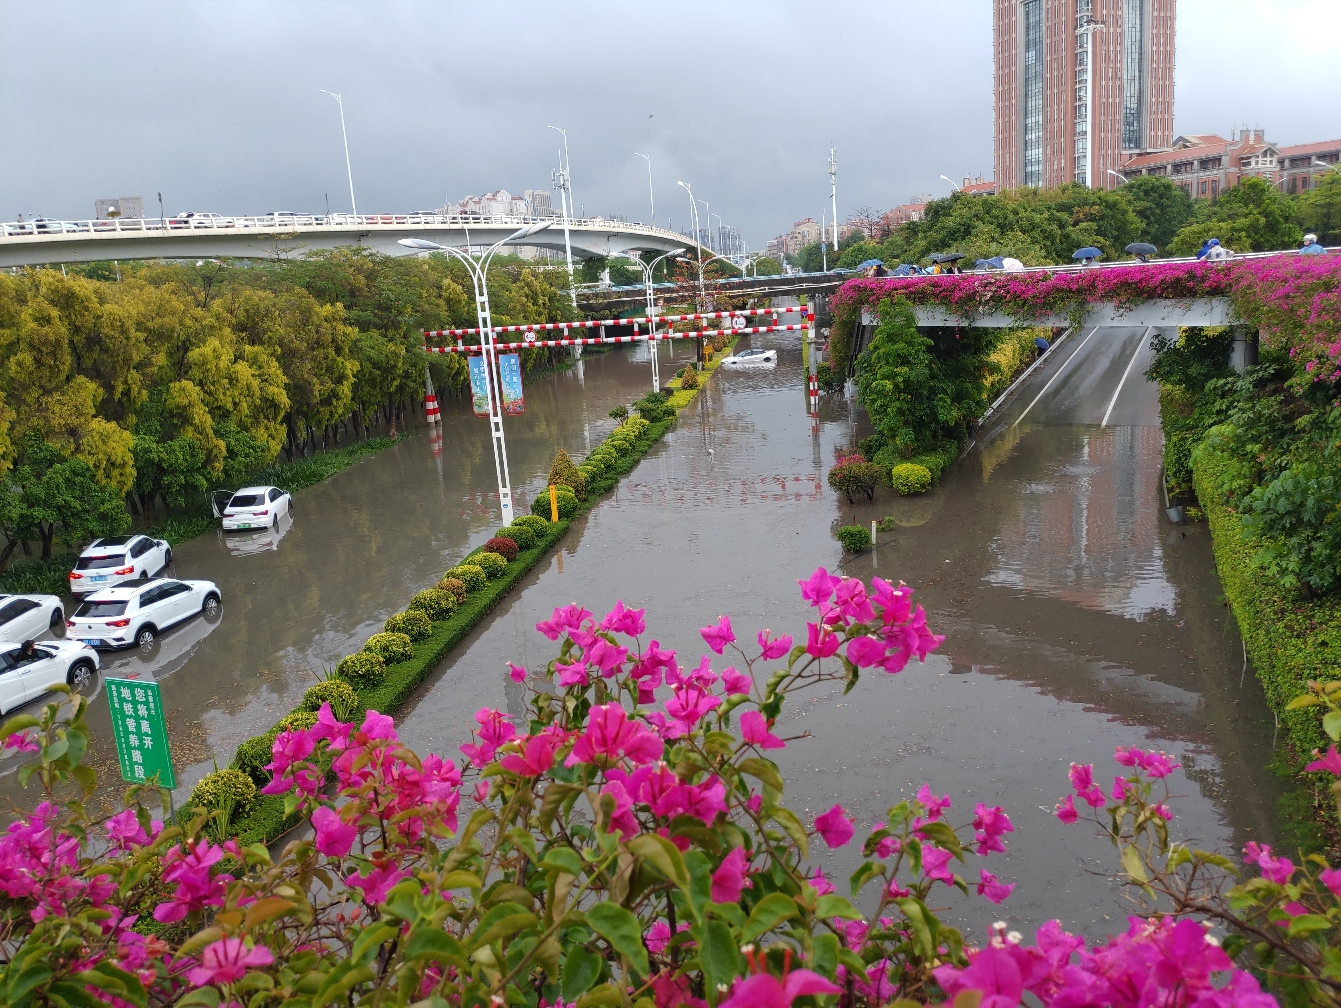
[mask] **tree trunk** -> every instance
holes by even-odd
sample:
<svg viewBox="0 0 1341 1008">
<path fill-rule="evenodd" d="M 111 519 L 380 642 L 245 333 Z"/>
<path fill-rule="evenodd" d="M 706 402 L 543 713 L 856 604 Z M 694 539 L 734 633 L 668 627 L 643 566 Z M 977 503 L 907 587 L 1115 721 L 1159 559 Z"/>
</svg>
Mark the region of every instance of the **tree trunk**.
<svg viewBox="0 0 1341 1008">
<path fill-rule="evenodd" d="M 25 538 L 22 542 L 23 551 L 25 556 L 31 557 L 32 551 L 29 541 Z"/>
<path fill-rule="evenodd" d="M 12 556 L 19 544 L 19 540 L 15 539 L 7 539 L 5 547 L 0 553 L 0 572 L 3 572 L 7 567 Z"/>
<path fill-rule="evenodd" d="M 52 545 L 56 528 L 55 523 L 39 523 L 38 527 L 42 542 L 41 560 L 50 560 L 52 553 Z"/>
</svg>

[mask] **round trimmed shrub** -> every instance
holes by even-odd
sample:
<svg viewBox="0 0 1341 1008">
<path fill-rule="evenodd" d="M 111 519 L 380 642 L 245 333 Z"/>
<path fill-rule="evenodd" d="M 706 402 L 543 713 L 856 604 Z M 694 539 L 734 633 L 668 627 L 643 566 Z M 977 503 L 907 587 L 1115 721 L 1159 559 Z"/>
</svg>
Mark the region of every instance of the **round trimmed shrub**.
<svg viewBox="0 0 1341 1008">
<path fill-rule="evenodd" d="M 189 806 L 213 810 L 231 804 L 232 814 L 236 815 L 246 810 L 257 796 L 257 785 L 248 774 L 239 769 L 229 767 L 207 774 L 194 788 L 189 800 Z"/>
<path fill-rule="evenodd" d="M 932 474 L 925 466 L 914 463 L 903 463 L 894 467 L 891 474 L 892 483 L 897 492 L 902 495 L 908 495 L 919 494 L 928 489 L 932 481 Z"/>
<path fill-rule="evenodd" d="M 870 547 L 872 539 L 869 529 L 865 526 L 844 526 L 838 528 L 835 533 L 846 552 L 857 553 Z"/>
<path fill-rule="evenodd" d="M 501 555 L 509 563 L 515 559 L 519 551 L 519 544 L 514 540 L 505 536 L 496 536 L 484 543 L 484 550 Z"/>
<path fill-rule="evenodd" d="M 327 679 L 306 690 L 300 709 L 316 712 L 320 710 L 323 703 L 329 703 L 334 714 L 343 721 L 355 710 L 358 699 L 357 692 L 349 683 L 340 679 Z"/>
<path fill-rule="evenodd" d="M 647 429 L 651 427 L 651 422 L 646 418 L 642 416 L 632 416 L 629 420 L 622 424 L 620 429 L 624 429 L 633 434 L 635 438 L 641 436 Z"/>
<path fill-rule="evenodd" d="M 287 715 L 278 722 L 276 727 L 280 732 L 293 731 L 306 731 L 314 726 L 318 719 L 318 712 L 299 709 Z"/>
<path fill-rule="evenodd" d="M 558 510 L 561 519 L 567 519 L 577 510 L 578 502 L 576 495 L 567 486 L 559 486 L 556 491 Z M 543 491 L 532 504 L 532 514 L 543 518 L 549 515 L 551 506 L 548 491 Z"/>
<path fill-rule="evenodd" d="M 474 564 L 483 569 L 487 577 L 492 580 L 502 575 L 507 570 L 507 561 L 501 554 L 490 552 L 482 552 L 474 555 L 470 558 Z"/>
<path fill-rule="evenodd" d="M 515 542 L 520 551 L 532 548 L 535 544 L 537 539 L 537 533 L 528 525 L 519 525 L 515 524 L 504 528 L 496 532 L 496 537 L 508 538 Z"/>
<path fill-rule="evenodd" d="M 930 472 L 933 482 L 939 479 L 947 464 L 942 456 L 934 454 L 928 454 L 915 457 L 909 460 L 912 464 L 922 465 Z"/>
<path fill-rule="evenodd" d="M 232 760 L 236 768 L 245 774 L 258 786 L 264 786 L 271 780 L 272 774 L 264 768 L 272 762 L 273 745 L 279 730 L 275 729 L 266 734 L 248 739 L 239 745 Z M 346 683 L 341 683 L 352 692 L 352 688 Z"/>
<path fill-rule="evenodd" d="M 384 631 L 404 634 L 414 641 L 426 639 L 432 632 L 432 615 L 426 608 L 418 607 L 394 614 L 384 622 Z M 434 592 L 446 596 L 447 592 Z"/>
<path fill-rule="evenodd" d="M 429 625 L 418 637 L 407 629 L 401 629 L 396 632 L 407 634 L 413 640 L 421 640 L 427 638 L 432 632 L 431 622 L 445 620 L 457 606 L 456 597 L 443 589 L 435 588 L 424 590 L 414 595 L 407 606 L 407 616 L 421 615 Z M 393 630 L 389 620 L 385 628 L 388 632 Z"/>
<path fill-rule="evenodd" d="M 543 534 L 548 530 L 550 522 L 543 517 L 532 514 L 525 514 L 514 517 L 510 527 L 508 528 L 514 528 L 518 526 L 524 526 L 531 529 L 536 533 L 537 537 Z"/>
<path fill-rule="evenodd" d="M 385 632 L 372 635 L 365 643 L 363 651 L 379 656 L 387 665 L 408 660 L 412 658 L 414 653 L 411 639 L 403 633 L 390 633 Z"/>
<path fill-rule="evenodd" d="M 684 370 L 680 377 L 680 388 L 686 390 L 699 388 L 699 375 L 693 366 L 687 366 Z"/>
<path fill-rule="evenodd" d="M 462 581 L 455 577 L 445 576 L 435 587 L 439 590 L 446 592 L 454 598 L 458 606 L 465 601 L 467 594 L 466 586 Z"/>
<path fill-rule="evenodd" d="M 585 497 L 585 484 L 581 474 L 564 449 L 560 449 L 552 464 L 547 483 L 552 485 L 569 487 L 578 498 Z"/>
<path fill-rule="evenodd" d="M 578 468 L 584 472 L 593 472 L 599 474 L 603 474 L 610 464 L 608 457 L 593 452 Z"/>
<path fill-rule="evenodd" d="M 488 578 L 484 570 L 474 562 L 473 556 L 469 561 L 447 572 L 447 577 L 453 578 L 463 583 L 467 593 L 472 593 L 481 589 L 486 585 Z"/>
<path fill-rule="evenodd" d="M 380 684 L 385 678 L 386 662 L 377 654 L 368 651 L 364 651 L 346 657 L 337 665 L 337 673 L 342 677 L 357 687 L 371 687 Z"/>
</svg>

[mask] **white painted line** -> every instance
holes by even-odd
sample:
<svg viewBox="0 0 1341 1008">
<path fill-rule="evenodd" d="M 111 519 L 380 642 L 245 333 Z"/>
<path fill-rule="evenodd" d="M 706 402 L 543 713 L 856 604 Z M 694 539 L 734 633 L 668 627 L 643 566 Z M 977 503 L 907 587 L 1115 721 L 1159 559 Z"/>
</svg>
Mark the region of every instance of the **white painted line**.
<svg viewBox="0 0 1341 1008">
<path fill-rule="evenodd" d="M 1088 341 L 1097 331 L 1098 327 L 1094 327 L 1081 343 L 1058 369 L 1045 385 L 1012 425 L 1012 427 L 1019 424 L 1065 369 L 1070 362 L 1080 351 Z"/>
<path fill-rule="evenodd" d="M 1137 347 L 1128 364 L 1115 391 L 1101 422 L 1101 427 L 1106 426 L 1109 418 L 1127 378 L 1153 327 L 1147 327 L 1138 341 Z"/>
</svg>

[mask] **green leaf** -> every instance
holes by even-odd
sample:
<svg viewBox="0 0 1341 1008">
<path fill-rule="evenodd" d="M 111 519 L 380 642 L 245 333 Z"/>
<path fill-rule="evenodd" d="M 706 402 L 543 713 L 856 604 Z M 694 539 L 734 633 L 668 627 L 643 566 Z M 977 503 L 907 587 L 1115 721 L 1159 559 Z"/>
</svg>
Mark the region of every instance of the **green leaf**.
<svg viewBox="0 0 1341 1008">
<path fill-rule="evenodd" d="M 739 905 L 732 903 L 714 903 L 709 904 L 709 909 L 713 916 L 726 921 L 736 928 L 743 928 L 746 922 L 746 917 L 744 911 Z"/>
<path fill-rule="evenodd" d="M 950 826 L 943 822 L 936 821 L 926 823 L 918 828 L 918 832 L 925 839 L 944 849 L 949 851 L 962 861 L 962 846 L 958 836 Z"/>
<path fill-rule="evenodd" d="M 421 883 L 413 879 L 408 879 L 399 883 L 388 892 L 384 904 L 391 913 L 400 918 L 412 923 L 418 919 L 420 915 L 417 906 L 417 901 L 423 887 Z"/>
<path fill-rule="evenodd" d="M 1148 883 L 1148 876 L 1139 851 L 1135 845 L 1129 845 L 1122 852 L 1121 860 L 1124 869 L 1133 880 L 1139 883 Z"/>
<path fill-rule="evenodd" d="M 766 785 L 782 792 L 784 788 L 783 778 L 771 761 L 758 757 L 751 757 L 743 760 L 738 764 L 738 769 L 742 772 L 756 778 Z"/>
<path fill-rule="evenodd" d="M 838 961 L 839 940 L 837 935 L 827 930 L 813 937 L 813 968 L 827 978 L 833 979 Z"/>
<path fill-rule="evenodd" d="M 190 992 L 174 1003 L 178 1006 L 187 1006 L 187 1008 L 217 1008 L 220 1002 L 220 994 L 216 987 L 201 987 Z"/>
<path fill-rule="evenodd" d="M 611 903 L 602 902 L 596 904 L 586 911 L 586 922 L 618 952 L 628 958 L 641 975 L 646 976 L 650 971 L 647 952 L 642 940 L 642 931 L 637 917 L 625 908 Z"/>
<path fill-rule="evenodd" d="M 85 988 L 77 984 L 65 981 L 61 981 L 52 984 L 47 988 L 45 995 L 49 1002 L 63 1008 L 107 1008 L 107 1003 L 90 995 Z"/>
<path fill-rule="evenodd" d="M 420 959 L 442 962 L 454 962 L 459 968 L 468 969 L 464 949 L 455 937 L 440 929 L 429 924 L 425 924 L 413 929 L 406 944 L 404 954 L 407 961 L 416 961 Z"/>
<path fill-rule="evenodd" d="M 472 933 L 467 947 L 468 951 L 473 952 L 482 947 L 490 945 L 497 940 L 509 937 L 517 932 L 535 924 L 537 919 L 535 915 L 515 902 L 505 902 L 497 905 L 488 911 Z"/>
<path fill-rule="evenodd" d="M 556 781 L 549 784 L 545 792 L 538 815 L 538 825 L 543 833 L 547 833 L 565 800 L 582 789 Z"/>
<path fill-rule="evenodd" d="M 721 995 L 721 987 L 730 989 L 734 980 L 740 973 L 740 957 L 729 926 L 721 921 L 709 920 L 702 928 L 702 940 L 699 955 L 704 977 L 704 989 L 710 1004 L 716 1004 Z"/>
<path fill-rule="evenodd" d="M 1322 705 L 1326 702 L 1320 697 L 1310 694 L 1304 694 L 1296 697 L 1288 703 L 1285 709 L 1288 711 Z"/>
<path fill-rule="evenodd" d="M 839 918 L 850 920 L 862 920 L 862 915 L 847 899 L 835 894 L 827 894 L 819 899 L 816 911 L 816 916 L 826 919 Z"/>
<path fill-rule="evenodd" d="M 869 977 L 866 972 L 864 961 L 855 953 L 840 944 L 838 951 L 838 959 L 841 964 L 863 982 L 869 983 Z"/>
<path fill-rule="evenodd" d="M 21 714 L 10 718 L 0 725 L 0 739 L 7 738 L 11 735 L 29 728 L 40 726 L 40 721 L 32 715 Z"/>
<path fill-rule="evenodd" d="M 779 806 L 770 811 L 769 815 L 788 835 L 797 846 L 802 859 L 808 858 L 808 840 L 805 828 L 799 819 L 787 808 Z"/>
<path fill-rule="evenodd" d="M 690 887 L 690 878 L 683 858 L 680 852 L 670 840 L 655 834 L 644 833 L 630 841 L 626 847 L 637 857 L 651 863 L 668 880 L 687 894 Z"/>
<path fill-rule="evenodd" d="M 34 988 L 44 983 L 52 977 L 53 973 L 47 961 L 38 955 L 33 962 L 26 963 L 21 971 L 15 971 L 13 978 L 9 980 L 7 994 L 10 1003 L 17 1003 Z M 10 969 L 14 969 L 12 963 Z"/>
<path fill-rule="evenodd" d="M 80 979 L 141 1008 L 147 1008 L 147 994 L 140 979 L 135 974 L 123 971 L 115 966 L 109 961 L 103 960 L 81 975 Z"/>
<path fill-rule="evenodd" d="M 603 957 L 579 945 L 574 947 L 568 953 L 562 970 L 562 994 L 564 999 L 571 1002 L 589 990 L 600 974 Z"/>
<path fill-rule="evenodd" d="M 771 893 L 758 902 L 751 913 L 741 934 L 741 944 L 749 944 L 778 925 L 783 921 L 797 915 L 798 911 L 796 904 L 791 898 L 781 893 Z"/>
<path fill-rule="evenodd" d="M 907 919 L 913 930 L 914 943 L 920 955 L 929 959 L 936 955 L 936 944 L 933 928 L 934 917 L 921 901 L 913 897 L 906 897 L 895 900 Z"/>
<path fill-rule="evenodd" d="M 479 889 L 482 884 L 479 878 L 471 872 L 462 869 L 458 869 L 448 873 L 441 882 L 441 888 L 445 890 L 462 888 Z"/>
<path fill-rule="evenodd" d="M 850 878 L 850 887 L 853 896 L 857 896 L 869 881 L 885 874 L 887 867 L 883 862 L 865 861 Z"/>
<path fill-rule="evenodd" d="M 607 983 L 592 989 L 577 1000 L 575 1008 L 612 1008 L 623 1003 L 623 993 L 619 988 Z"/>
<path fill-rule="evenodd" d="M 1291 919 L 1288 930 L 1289 938 L 1305 937 L 1318 932 L 1330 929 L 1333 923 L 1326 917 L 1314 914 L 1304 914 Z"/>
<path fill-rule="evenodd" d="M 580 855 L 570 847 L 551 847 L 546 852 L 541 861 L 542 867 L 554 869 L 579 877 L 581 876 L 584 867 Z"/>
<path fill-rule="evenodd" d="M 363 966 L 372 961 L 382 944 L 394 938 L 399 932 L 398 928 L 386 923 L 378 923 L 364 930 L 354 942 L 350 954 L 349 961 L 358 966 Z"/>
<path fill-rule="evenodd" d="M 684 854 L 683 859 L 690 878 L 690 885 L 687 892 L 691 907 L 697 919 L 701 920 L 704 907 L 711 901 L 711 879 L 712 869 L 711 864 L 704 853 L 696 849 L 692 849 Z"/>
<path fill-rule="evenodd" d="M 1341 712 L 1331 711 L 1324 715 L 1322 721 L 1324 730 L 1333 741 L 1341 740 Z"/>
</svg>

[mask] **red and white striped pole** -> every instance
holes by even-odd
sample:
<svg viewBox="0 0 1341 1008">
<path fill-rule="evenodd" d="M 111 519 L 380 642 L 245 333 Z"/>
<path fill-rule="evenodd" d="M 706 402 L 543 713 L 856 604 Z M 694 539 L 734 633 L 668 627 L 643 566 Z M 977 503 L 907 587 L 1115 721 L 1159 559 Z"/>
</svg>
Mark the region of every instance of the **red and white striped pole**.
<svg viewBox="0 0 1341 1008">
<path fill-rule="evenodd" d="M 431 378 L 431 372 L 426 368 L 427 389 L 424 407 L 426 421 L 430 424 L 436 424 L 440 422 L 439 408 Z"/>
</svg>

